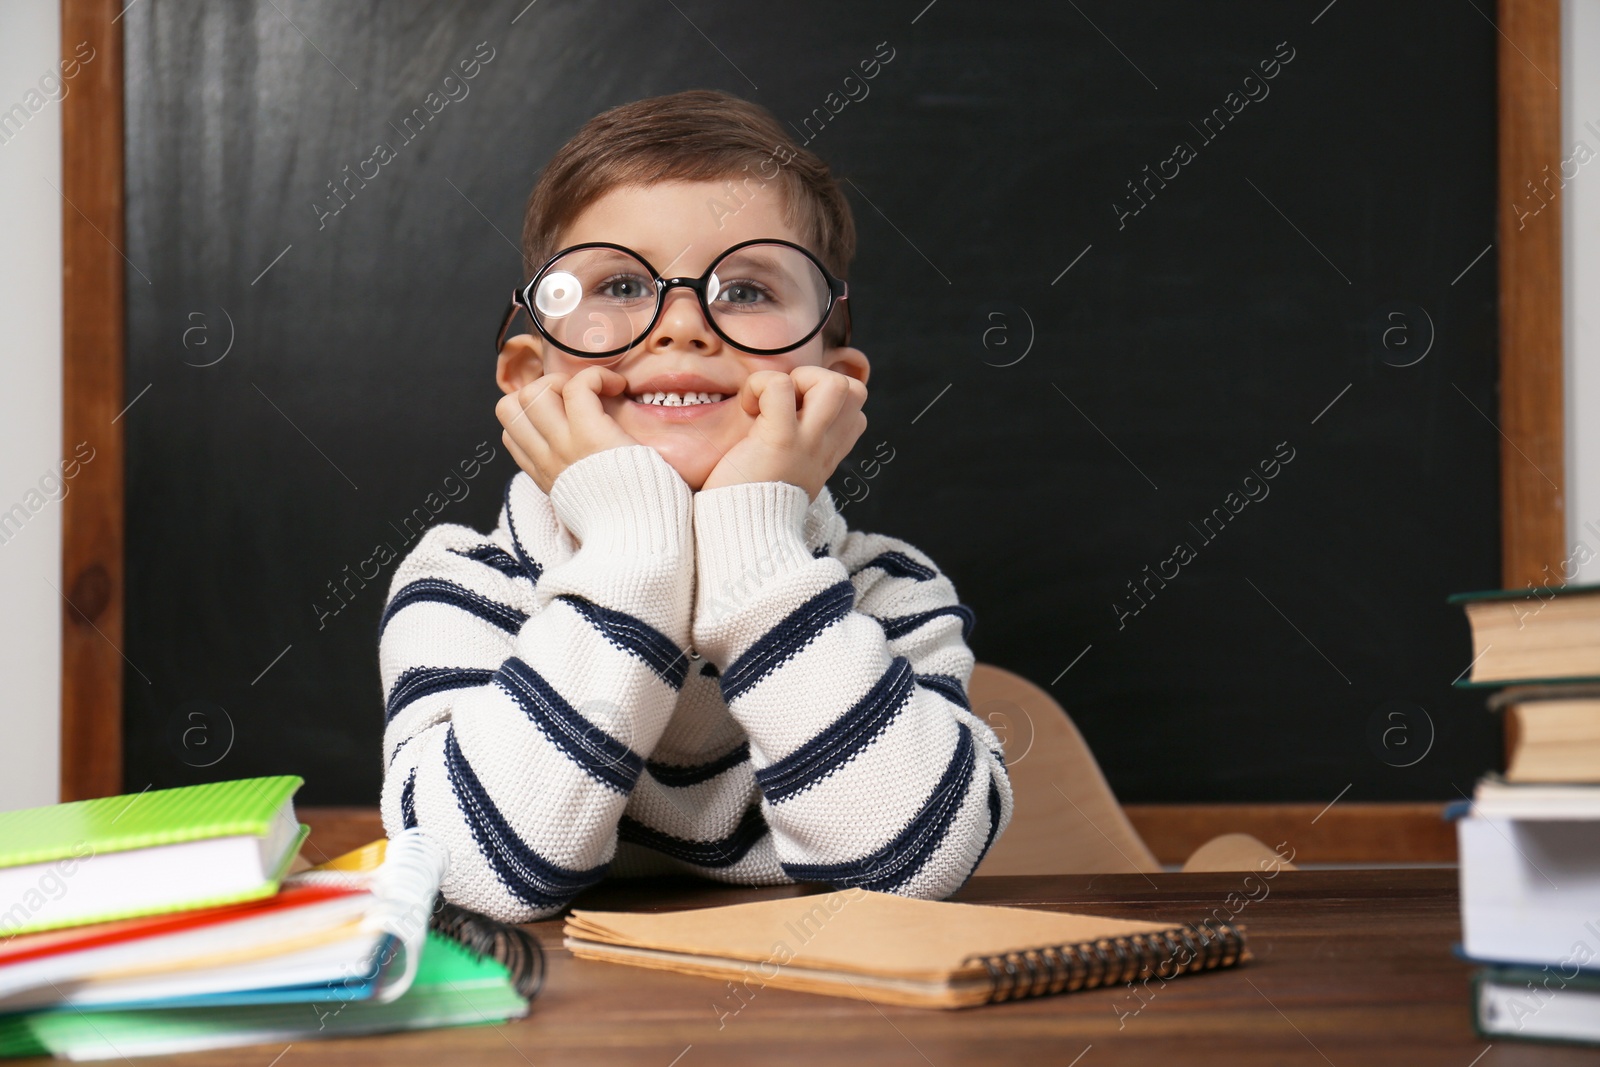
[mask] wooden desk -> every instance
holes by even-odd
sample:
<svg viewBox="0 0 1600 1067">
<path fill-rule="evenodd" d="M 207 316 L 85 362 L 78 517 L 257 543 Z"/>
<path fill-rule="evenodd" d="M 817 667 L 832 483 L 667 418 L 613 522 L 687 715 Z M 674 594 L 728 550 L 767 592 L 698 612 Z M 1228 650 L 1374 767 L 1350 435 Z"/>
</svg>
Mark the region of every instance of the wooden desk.
<svg viewBox="0 0 1600 1067">
<path fill-rule="evenodd" d="M 531 924 L 549 953 L 547 981 L 528 1018 L 511 1024 L 350 1039 L 296 1042 L 276 1066 L 490 1064 L 510 1067 L 619 1064 L 677 1067 L 760 1063 L 820 1067 L 837 1063 L 947 1067 L 963 1064 L 1192 1065 L 1350 1067 L 1379 1064 L 1496 1067 L 1526 1064 L 1595 1064 L 1600 1050 L 1475 1038 L 1469 1020 L 1467 965 L 1450 953 L 1460 929 L 1455 869 L 1282 871 L 1234 917 L 1246 927 L 1256 959 L 1238 968 L 1150 984 L 1154 993 L 1134 1015 L 1139 1003 L 1125 985 L 956 1012 L 921 1011 L 763 988 L 742 1005 L 721 982 L 570 958 L 560 947 L 560 921 Z M 973 879 L 957 900 L 1056 908 L 1148 919 L 1199 919 L 1243 887 L 1241 874 L 1087 875 Z M 798 888 L 742 889 L 688 883 L 620 884 L 587 893 L 580 907 L 650 910 L 726 903 L 801 892 Z M 172 1058 L 173 1064 L 267 1067 L 281 1047 L 253 1047 Z"/>
</svg>

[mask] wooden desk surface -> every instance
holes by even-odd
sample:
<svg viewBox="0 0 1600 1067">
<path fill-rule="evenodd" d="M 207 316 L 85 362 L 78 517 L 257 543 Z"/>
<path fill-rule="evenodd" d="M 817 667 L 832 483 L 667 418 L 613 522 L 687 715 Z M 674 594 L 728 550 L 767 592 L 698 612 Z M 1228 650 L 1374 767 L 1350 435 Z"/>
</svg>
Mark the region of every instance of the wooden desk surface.
<svg viewBox="0 0 1600 1067">
<path fill-rule="evenodd" d="M 172 1064 L 265 1067 L 297 1067 L 307 1064 L 376 1065 L 490 1064 L 510 1067 L 617 1064 L 680 1067 L 716 1065 L 861 1063 L 945 1067 L 963 1064 L 1020 1063 L 1104 1067 L 1111 1064 L 1347 1067 L 1382 1064 L 1500 1067 L 1525 1064 L 1595 1064 L 1600 1050 L 1475 1038 L 1469 1020 L 1468 965 L 1450 953 L 1460 932 L 1455 869 L 1282 871 L 1233 917 L 1245 925 L 1255 958 L 1241 967 L 1152 983 L 1143 1008 L 1126 985 L 955 1012 L 904 1009 L 765 988 L 741 1003 L 722 982 L 571 958 L 560 946 L 560 921 L 532 924 L 548 954 L 547 981 L 528 1018 L 508 1024 L 367 1037 L 251 1047 L 170 1058 Z M 1156 920 L 1192 920 L 1245 899 L 1242 873 L 1089 875 L 973 879 L 956 898 L 970 902 L 1034 906 Z M 659 881 L 651 885 L 604 885 L 584 896 L 579 907 L 645 910 L 709 905 L 800 893 L 799 888 L 745 889 Z"/>
</svg>

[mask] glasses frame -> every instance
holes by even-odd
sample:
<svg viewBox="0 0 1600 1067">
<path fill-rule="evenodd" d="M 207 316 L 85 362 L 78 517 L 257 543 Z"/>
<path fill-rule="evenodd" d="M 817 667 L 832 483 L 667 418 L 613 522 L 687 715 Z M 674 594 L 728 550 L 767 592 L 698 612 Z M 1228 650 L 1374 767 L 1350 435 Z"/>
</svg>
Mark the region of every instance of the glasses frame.
<svg viewBox="0 0 1600 1067">
<path fill-rule="evenodd" d="M 694 291 L 705 322 L 720 339 L 740 351 L 758 355 L 779 355 L 795 350 L 809 342 L 825 328 L 837 307 L 843 304 L 845 319 L 844 345 L 850 343 L 851 325 L 847 282 L 834 276 L 814 253 L 795 242 L 774 238 L 755 238 L 731 246 L 718 255 L 700 277 L 664 278 L 648 259 L 633 249 L 612 242 L 587 242 L 562 249 L 548 259 L 528 282 L 514 290 L 497 335 L 496 352 L 500 350 L 519 310 L 527 312 L 528 317 L 543 338 L 568 354 L 588 359 L 605 359 L 624 353 L 638 345 L 655 329 L 663 311 L 667 292 L 674 288 L 685 287 Z M 593 352 L 575 349 L 552 336 L 539 321 L 533 309 L 532 290 L 549 268 L 565 255 L 588 248 L 603 248 L 618 251 L 634 257 L 648 269 L 656 285 L 656 307 L 648 325 L 625 345 L 603 352 Z M 797 250 L 815 265 L 827 282 L 829 290 L 828 302 L 816 327 L 800 340 L 789 345 L 773 349 L 755 349 L 742 345 L 730 337 L 717 325 L 706 296 L 708 281 L 718 266 L 732 253 L 756 244 L 778 244 Z"/>
</svg>

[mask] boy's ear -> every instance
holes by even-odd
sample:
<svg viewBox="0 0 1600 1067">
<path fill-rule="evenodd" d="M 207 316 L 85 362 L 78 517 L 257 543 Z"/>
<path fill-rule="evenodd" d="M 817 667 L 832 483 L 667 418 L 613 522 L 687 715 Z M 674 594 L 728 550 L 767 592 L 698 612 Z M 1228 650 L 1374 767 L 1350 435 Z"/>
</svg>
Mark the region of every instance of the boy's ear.
<svg viewBox="0 0 1600 1067">
<path fill-rule="evenodd" d="M 827 348 L 824 353 L 823 364 L 825 368 L 859 380 L 866 385 L 870 371 L 870 363 L 865 354 L 855 347 L 839 347 Z"/>
<path fill-rule="evenodd" d="M 523 333 L 507 338 L 497 358 L 496 382 L 505 394 L 511 394 L 544 374 L 542 351 L 540 340 L 532 335 Z"/>
</svg>

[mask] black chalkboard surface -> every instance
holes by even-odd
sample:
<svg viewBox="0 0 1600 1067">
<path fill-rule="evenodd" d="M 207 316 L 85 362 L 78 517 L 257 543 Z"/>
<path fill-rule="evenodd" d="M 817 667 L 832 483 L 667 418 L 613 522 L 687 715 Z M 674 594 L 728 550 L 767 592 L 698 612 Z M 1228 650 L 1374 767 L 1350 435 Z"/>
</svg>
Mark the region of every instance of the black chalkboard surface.
<svg viewBox="0 0 1600 1067">
<path fill-rule="evenodd" d="M 524 201 L 543 162 L 591 115 L 620 102 L 696 86 L 730 90 L 770 108 L 844 178 L 861 236 L 851 282 L 857 344 L 873 358 L 868 431 L 830 483 L 853 527 L 903 536 L 936 559 L 976 614 L 975 653 L 1047 686 L 1071 713 L 1124 802 L 1448 799 L 1501 758 L 1495 720 L 1449 684 L 1469 663 L 1467 631 L 1446 594 L 1498 584 L 1495 198 L 1495 28 L 1469 7 L 1374 3 L 1081 4 L 580 2 L 142 2 L 126 10 L 128 389 L 126 780 L 128 789 L 270 773 L 303 774 L 303 803 L 374 804 L 381 775 L 376 626 L 394 560 L 433 521 L 492 527 L 512 465 L 500 442 L 490 336 L 521 267 L 516 246 Z"/>
</svg>

